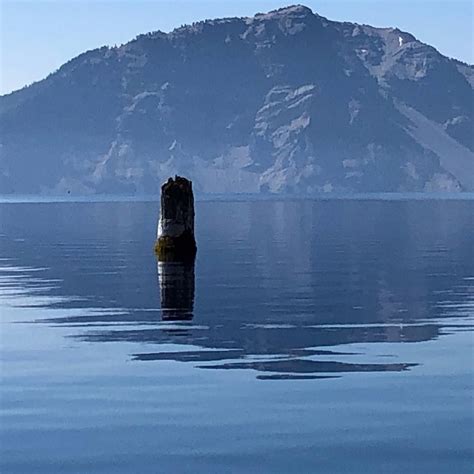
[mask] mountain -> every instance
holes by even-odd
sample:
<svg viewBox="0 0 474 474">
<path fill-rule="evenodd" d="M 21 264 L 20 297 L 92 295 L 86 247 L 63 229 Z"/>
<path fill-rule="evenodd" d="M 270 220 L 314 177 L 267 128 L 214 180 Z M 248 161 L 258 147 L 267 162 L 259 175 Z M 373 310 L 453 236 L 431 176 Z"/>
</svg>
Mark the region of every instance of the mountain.
<svg viewBox="0 0 474 474">
<path fill-rule="evenodd" d="M 119 47 L 104 47 L 81 54 L 42 81 L 0 98 L 0 193 L 156 193 L 167 176 L 178 174 L 191 178 L 198 192 L 259 192 L 304 194 L 317 192 L 474 191 L 474 67 L 443 56 L 436 49 L 395 28 L 382 28 L 331 21 L 302 6 L 294 6 L 247 18 L 230 18 L 204 21 L 176 29 L 168 34 L 159 31 L 143 35 Z"/>
</svg>

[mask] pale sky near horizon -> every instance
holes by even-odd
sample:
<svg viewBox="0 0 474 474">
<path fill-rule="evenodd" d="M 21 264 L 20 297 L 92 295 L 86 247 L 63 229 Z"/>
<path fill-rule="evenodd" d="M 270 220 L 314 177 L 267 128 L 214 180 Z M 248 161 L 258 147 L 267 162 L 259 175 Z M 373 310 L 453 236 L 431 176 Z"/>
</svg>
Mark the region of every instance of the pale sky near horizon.
<svg viewBox="0 0 474 474">
<path fill-rule="evenodd" d="M 5 94 L 45 77 L 70 59 L 87 50 L 106 45 L 112 46 L 125 43 L 139 34 L 157 30 L 169 31 L 178 26 L 203 19 L 233 16 L 247 16 L 292 4 L 300 3 L 309 7 L 315 12 L 332 20 L 362 23 L 383 27 L 392 26 L 411 33 L 422 41 L 432 45 L 444 54 L 472 64 L 474 60 L 473 29 L 473 0 L 319 0 L 295 1 L 287 0 L 68 0 L 0 0 L 0 94 Z"/>
</svg>

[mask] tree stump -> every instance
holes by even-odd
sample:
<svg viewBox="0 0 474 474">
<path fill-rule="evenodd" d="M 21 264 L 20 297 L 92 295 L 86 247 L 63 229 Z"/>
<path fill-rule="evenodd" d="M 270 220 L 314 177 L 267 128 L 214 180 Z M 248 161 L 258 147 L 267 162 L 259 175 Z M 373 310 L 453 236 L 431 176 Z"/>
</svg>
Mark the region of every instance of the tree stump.
<svg viewBox="0 0 474 474">
<path fill-rule="evenodd" d="M 176 175 L 174 179 L 170 177 L 166 183 L 161 186 L 161 208 L 157 231 L 157 240 L 155 246 L 155 252 L 159 261 L 173 261 L 182 262 L 194 260 L 197 250 L 194 232 L 194 200 L 192 186 L 192 182 L 185 178 Z"/>
</svg>

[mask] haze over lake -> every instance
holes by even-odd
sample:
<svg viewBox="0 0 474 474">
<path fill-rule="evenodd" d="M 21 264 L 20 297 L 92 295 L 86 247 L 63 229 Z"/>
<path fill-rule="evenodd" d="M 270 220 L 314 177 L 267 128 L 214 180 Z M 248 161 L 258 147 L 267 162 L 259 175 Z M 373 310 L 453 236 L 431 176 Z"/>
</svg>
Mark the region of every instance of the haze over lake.
<svg viewBox="0 0 474 474">
<path fill-rule="evenodd" d="M 474 228 L 474 199 L 416 200 L 408 199 L 201 201 L 196 203 L 197 258 L 194 265 L 157 264 L 153 251 L 159 208 L 157 202 L 98 202 L 0 203 L 0 266 L 1 366 L 0 471 L 7 473 L 147 473 L 261 473 L 315 472 L 342 473 L 472 473 L 474 424 L 473 406 Z"/>
</svg>

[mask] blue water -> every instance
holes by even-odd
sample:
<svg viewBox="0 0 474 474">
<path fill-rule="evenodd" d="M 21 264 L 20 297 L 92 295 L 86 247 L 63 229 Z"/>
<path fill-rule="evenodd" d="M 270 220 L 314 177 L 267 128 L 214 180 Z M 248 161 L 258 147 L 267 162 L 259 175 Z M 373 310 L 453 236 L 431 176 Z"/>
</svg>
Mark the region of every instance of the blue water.
<svg viewBox="0 0 474 474">
<path fill-rule="evenodd" d="M 359 200 L 197 202 L 198 257 L 194 265 L 157 265 L 153 251 L 158 206 L 153 202 L 0 203 L 0 266 L 1 368 L 0 471 L 5 473 L 472 473 L 474 465 L 474 338 L 474 200 Z"/>
</svg>

